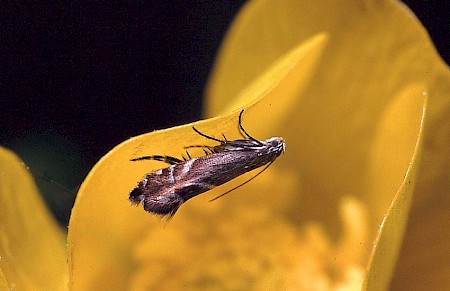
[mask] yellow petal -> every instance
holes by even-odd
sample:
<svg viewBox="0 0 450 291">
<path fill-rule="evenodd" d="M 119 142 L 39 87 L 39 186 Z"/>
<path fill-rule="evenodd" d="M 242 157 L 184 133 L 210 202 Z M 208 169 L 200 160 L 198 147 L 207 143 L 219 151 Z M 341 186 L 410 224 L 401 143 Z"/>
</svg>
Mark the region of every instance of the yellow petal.
<svg viewBox="0 0 450 291">
<path fill-rule="evenodd" d="M 365 171 L 366 157 L 371 137 L 376 131 L 375 125 L 386 105 L 405 88 L 418 82 L 425 85 L 429 96 L 427 120 L 428 128 L 424 138 L 423 163 L 419 171 L 413 209 L 410 215 L 408 227 L 393 281 L 394 289 L 410 289 L 417 286 L 442 288 L 450 285 L 450 248 L 443 247 L 450 244 L 450 237 L 443 234 L 443 226 L 449 221 L 450 195 L 450 154 L 450 76 L 448 67 L 442 62 L 424 29 L 407 8 L 397 1 L 321 1 L 266 1 L 250 2 L 242 11 L 236 20 L 222 47 L 208 90 L 208 110 L 213 114 L 228 102 L 227 96 L 233 96 L 242 89 L 266 67 L 292 47 L 319 32 L 324 32 L 331 37 L 320 66 L 307 90 L 298 97 L 304 101 L 294 110 L 300 116 L 289 124 L 294 134 L 304 141 L 294 145 L 289 133 L 282 133 L 288 141 L 287 149 L 295 148 L 299 154 L 294 163 L 303 165 L 304 178 L 314 194 L 303 197 L 306 211 L 315 210 L 313 216 L 331 218 L 328 222 L 331 233 L 335 235 L 339 225 L 334 223 L 334 216 L 319 212 L 336 209 L 338 192 L 349 193 L 358 193 L 365 188 L 363 175 Z M 392 194 L 386 193 L 380 201 L 367 206 L 373 214 L 370 220 L 381 222 L 383 212 L 394 198 Z M 404 172 L 398 171 L 390 179 L 392 188 L 400 184 L 393 182 Z M 430 248 L 434 251 L 431 259 L 428 255 Z M 396 167 L 405 167 L 405 163 L 398 163 Z M 396 157 L 391 155 L 392 163 L 396 163 Z M 399 152 L 409 153 L 399 148 Z"/>
<path fill-rule="evenodd" d="M 259 114 L 264 116 L 265 119 L 273 119 L 275 122 L 283 120 L 300 101 L 301 92 L 304 90 L 314 73 L 326 44 L 328 40 L 328 36 L 322 33 L 312 37 L 299 44 L 276 61 L 272 65 L 266 72 L 262 72 L 258 77 L 250 83 L 238 94 L 231 96 L 226 99 L 227 105 L 220 108 L 216 115 L 224 114 L 252 104 L 257 103 L 261 111 Z M 279 123 L 271 125 L 272 129 L 280 127 Z M 282 96 L 282 102 L 280 102 L 280 96 Z"/>
<path fill-rule="evenodd" d="M 3 290 L 7 290 L 9 288 L 8 283 L 8 282 L 5 277 L 1 269 L 0 270 L 0 289 Z"/>
<path fill-rule="evenodd" d="M 407 87 L 394 98 L 386 108 L 380 123 L 370 157 L 370 166 L 368 178 L 369 184 L 367 195 L 375 219 L 386 213 L 380 228 L 370 260 L 368 274 L 365 281 L 364 290 L 386 290 L 392 277 L 405 231 L 418 173 L 422 156 L 422 136 L 418 129 L 423 127 L 422 123 L 425 116 L 416 113 L 423 108 L 425 113 L 424 99 L 420 93 L 425 92 L 423 86 L 418 85 Z M 393 200 L 390 193 L 396 191 L 395 182 L 403 179 L 403 183 Z M 400 175 L 404 172 L 409 160 L 409 165 L 404 178 Z M 404 144 L 410 145 L 408 149 Z M 376 219 L 373 223 L 377 223 Z"/>
<path fill-rule="evenodd" d="M 19 158 L 9 151 L 0 147 L 0 175 L 1 179 L 0 190 L 0 268 L 2 272 L 0 279 L 0 289 L 4 285 L 13 290 L 63 290 L 67 288 L 68 272 L 66 259 L 65 238 L 64 232 L 59 227 L 46 208 L 38 192 L 32 177 L 23 163 Z"/>
<path fill-rule="evenodd" d="M 249 3 L 235 24 L 222 52 L 210 86 L 208 103 L 210 117 L 260 100 L 245 111 L 244 126 L 254 135 L 263 138 L 276 134 L 287 138 L 287 151 L 269 170 L 255 180 L 222 199 L 210 204 L 205 201 L 228 188 L 221 187 L 188 202 L 169 224 L 164 224 L 142 210 L 130 207 L 127 201 L 128 193 L 145 173 L 165 166 L 155 162 L 129 162 L 130 158 L 153 154 L 179 155 L 185 145 L 205 143 L 204 139 L 193 133 L 189 125 L 152 133 L 132 139 L 116 147 L 95 166 L 80 189 L 70 222 L 69 243 L 72 289 L 98 288 L 162 288 L 273 289 L 277 288 L 296 289 L 303 287 L 318 289 L 361 287 L 372 245 L 383 217 L 386 201 L 412 193 L 401 187 L 416 146 L 422 112 L 420 103 L 422 83 L 428 89 L 430 113 L 439 112 L 438 106 L 448 104 L 441 80 L 447 80 L 444 70 L 421 26 L 398 3 L 383 1 L 355 1 L 344 4 L 340 1 L 317 2 L 297 1 L 257 1 Z M 224 134 L 230 139 L 236 137 L 236 113 L 195 124 L 201 131 L 214 135 Z M 400 120 L 404 112 L 407 120 L 392 142 L 402 140 L 394 147 L 398 157 L 381 150 L 380 144 L 391 135 L 391 129 L 385 126 L 387 120 Z M 400 236 L 396 236 L 394 248 L 387 260 L 391 267 L 394 263 Z M 401 222 L 391 229 L 403 231 L 406 212 L 401 212 Z M 381 193 L 383 204 L 374 198 L 383 185 L 387 188 Z M 388 175 L 379 175 L 376 170 L 386 165 Z M 402 108 L 410 98 L 415 106 Z M 387 282 L 392 274 L 383 274 L 382 282 Z M 405 93 L 408 88 L 416 88 L 409 94 Z M 325 43 L 326 48 L 322 58 L 321 52 Z M 294 56 L 290 63 L 285 56 Z"/>
<path fill-rule="evenodd" d="M 82 184 L 70 219 L 68 245 L 69 243 L 70 287 L 74 289 L 99 288 L 126 288 L 129 284 L 130 276 L 140 276 L 133 274 L 136 261 L 134 249 L 142 243 L 146 233 L 154 233 L 165 225 L 158 223 L 159 219 L 148 214 L 141 207 L 137 208 L 131 206 L 127 196 L 144 174 L 166 166 L 160 162 L 130 162 L 130 159 L 146 155 L 158 154 L 180 156 L 185 145 L 205 144 L 205 139 L 194 132 L 191 124 L 178 127 L 154 132 L 128 140 L 115 148 L 99 161 Z M 309 76 L 308 74 L 298 74 L 300 67 L 307 63 L 313 68 L 320 55 L 320 48 L 326 40 L 322 35 L 294 50 L 284 58 L 270 71 L 248 89 L 249 95 L 240 99 L 253 106 L 246 109 L 243 119 L 250 124 L 267 108 L 282 108 L 287 105 L 276 100 L 274 92 L 284 92 L 285 96 L 293 95 Z M 219 135 L 223 133 L 229 138 L 239 137 L 237 126 L 237 112 L 228 115 L 196 123 L 196 128 L 211 135 Z M 267 131 L 274 127 L 280 116 L 276 114 L 268 114 L 260 127 L 262 131 Z M 187 206 L 182 206 L 174 220 L 183 220 Z M 203 200 L 196 199 L 205 209 L 213 205 Z M 151 240 L 151 244 L 159 244 L 157 240 Z M 204 227 L 215 227 L 211 223 Z M 193 218 L 184 218 L 191 222 Z M 149 266 L 153 264 L 150 259 Z M 189 204 L 195 204 L 189 200 Z M 171 225 L 175 225 L 172 220 Z"/>
<path fill-rule="evenodd" d="M 297 180 L 297 186 L 306 189 L 307 194 L 298 196 L 296 205 L 303 205 L 297 216 L 298 221 L 314 218 L 322 219 L 333 237 L 339 237 L 339 224 L 334 214 L 342 195 L 355 194 L 367 198 L 365 191 L 370 187 L 388 185 L 389 191 L 378 201 L 374 195 L 367 206 L 371 223 L 371 240 L 376 238 L 375 221 L 380 224 L 389 205 L 401 184 L 405 170 L 406 156 L 414 149 L 415 141 L 403 142 L 405 148 L 398 148 L 399 156 L 391 155 L 394 175 L 380 179 L 378 186 L 368 184 L 364 177 L 371 171 L 366 158 L 373 145 L 373 137 L 377 132 L 378 121 L 389 105 L 409 86 L 420 83 L 426 88 L 429 97 L 423 156 L 424 162 L 419 170 L 414 202 L 393 285 L 400 289 L 407 289 L 413 286 L 441 287 L 450 285 L 450 248 L 442 247 L 450 244 L 450 237 L 442 234 L 441 225 L 446 225 L 449 216 L 445 210 L 450 208 L 450 154 L 450 78 L 448 68 L 439 57 L 424 29 L 409 11 L 397 1 L 288 1 L 266 1 L 248 3 L 236 20 L 222 47 L 208 90 L 208 111 L 212 115 L 228 104 L 229 96 L 234 96 L 284 53 L 314 34 L 325 31 L 330 40 L 319 67 L 306 90 L 299 93 L 298 98 L 302 100 L 292 111 L 296 113 L 286 125 L 290 131 L 281 133 L 288 140 L 287 149 L 295 148 L 297 155 L 290 158 L 292 168 L 298 168 L 288 181 Z M 430 248 L 436 252 L 432 259 L 426 257 Z M 417 127 L 412 125 L 409 132 L 417 132 Z M 440 219 L 431 226 L 426 224 L 436 219 Z M 422 234 L 428 244 L 421 240 L 418 233 Z M 427 265 L 417 266 L 418 261 Z M 416 111 L 416 116 L 421 116 L 420 111 Z"/>
</svg>

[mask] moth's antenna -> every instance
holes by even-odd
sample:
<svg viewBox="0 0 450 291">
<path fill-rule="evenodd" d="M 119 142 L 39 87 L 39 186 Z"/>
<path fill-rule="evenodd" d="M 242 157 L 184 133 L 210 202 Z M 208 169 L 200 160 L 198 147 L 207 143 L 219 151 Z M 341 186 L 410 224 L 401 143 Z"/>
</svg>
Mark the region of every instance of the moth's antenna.
<svg viewBox="0 0 450 291">
<path fill-rule="evenodd" d="M 272 161 L 267 165 L 259 172 L 257 174 L 246 181 L 235 187 L 216 197 L 208 201 L 211 202 L 229 193 L 246 184 L 255 178 L 267 169 L 274 161 Z"/>
<path fill-rule="evenodd" d="M 203 133 L 198 130 L 197 130 L 194 126 L 192 127 L 195 132 L 204 137 L 208 139 L 210 139 L 218 142 L 222 144 L 226 142 L 223 140 L 218 139 L 207 135 Z"/>
<path fill-rule="evenodd" d="M 239 120 L 238 123 L 239 129 L 242 135 L 242 131 L 245 135 L 243 135 L 244 137 L 252 140 L 256 142 L 260 145 L 262 145 L 262 143 L 258 140 L 254 138 L 250 135 L 247 132 L 243 127 L 242 124 L 242 115 L 244 111 L 244 109 L 240 112 L 239 116 Z"/>
</svg>

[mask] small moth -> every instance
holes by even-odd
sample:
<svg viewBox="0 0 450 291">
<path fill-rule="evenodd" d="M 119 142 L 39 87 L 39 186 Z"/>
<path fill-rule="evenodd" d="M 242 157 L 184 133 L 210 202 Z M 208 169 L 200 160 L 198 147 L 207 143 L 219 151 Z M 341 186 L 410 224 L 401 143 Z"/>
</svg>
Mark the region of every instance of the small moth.
<svg viewBox="0 0 450 291">
<path fill-rule="evenodd" d="M 198 147 L 202 148 L 206 155 L 192 159 L 186 149 L 187 158 L 183 156 L 183 160 L 170 156 L 153 155 L 136 158 L 130 161 L 151 160 L 163 161 L 171 166 L 147 174 L 129 194 L 129 201 L 136 206 L 142 203 L 145 211 L 162 216 L 172 217 L 184 202 L 215 187 L 223 184 L 243 174 L 266 165 L 260 172 L 248 180 L 215 198 L 210 201 L 216 199 L 247 183 L 260 174 L 272 164 L 278 156 L 285 151 L 285 140 L 280 137 L 273 137 L 263 141 L 258 140 L 249 135 L 242 126 L 242 110 L 239 116 L 238 127 L 243 139 L 228 141 L 223 134 L 223 139 L 218 139 L 202 133 L 193 127 L 196 133 L 208 139 L 220 143 L 216 146 L 200 145 L 188 146 L 184 149 Z"/>
</svg>

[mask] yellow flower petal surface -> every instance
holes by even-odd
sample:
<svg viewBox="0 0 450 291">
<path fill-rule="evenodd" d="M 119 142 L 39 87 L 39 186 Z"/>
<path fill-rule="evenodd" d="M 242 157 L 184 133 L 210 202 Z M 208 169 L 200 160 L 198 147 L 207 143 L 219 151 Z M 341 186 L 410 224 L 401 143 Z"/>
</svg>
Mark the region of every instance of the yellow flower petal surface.
<svg viewBox="0 0 450 291">
<path fill-rule="evenodd" d="M 396 270 L 401 270 L 404 250 L 408 250 L 408 226 L 403 244 L 400 249 L 407 218 L 409 226 L 420 209 L 426 217 L 427 203 L 435 193 L 444 201 L 449 188 L 445 188 L 450 166 L 448 155 L 449 136 L 444 134 L 449 128 L 448 68 L 443 66 L 422 27 L 403 6 L 391 1 L 250 1 L 239 16 L 226 40 L 208 90 L 209 116 L 223 116 L 196 123 L 196 129 L 219 138 L 223 132 L 229 139 L 237 138 L 237 110 L 245 106 L 244 127 L 254 136 L 261 139 L 276 135 L 286 138 L 287 152 L 258 178 L 217 201 L 206 203 L 210 199 L 232 187 L 226 184 L 187 202 L 168 224 L 128 204 L 128 194 L 144 174 L 167 166 L 157 162 L 129 162 L 131 158 L 155 154 L 179 156 L 185 145 L 208 143 L 187 125 L 151 133 L 134 138 L 116 147 L 95 166 L 82 185 L 71 217 L 69 233 L 69 259 L 72 289 L 190 289 L 303 290 L 360 289 L 363 283 L 374 240 L 379 239 L 372 255 L 371 275 L 381 274 L 380 285 L 368 285 L 383 289 L 389 283 L 399 251 L 400 255 Z M 423 91 L 429 96 L 421 166 L 418 142 L 424 103 Z M 444 278 L 445 262 L 438 257 L 432 261 L 439 265 L 439 278 Z M 402 272 L 394 271 L 393 285 L 402 287 Z M 414 273 L 415 278 L 432 277 L 432 268 L 423 274 Z M 251 173 L 237 179 L 234 185 L 251 177 Z M 446 236 L 437 237 L 441 246 L 445 246 Z M 427 226 L 429 233 L 435 235 L 439 229 Z M 386 263 L 387 269 L 383 271 L 376 262 Z M 445 247 L 435 250 L 445 256 Z M 420 240 L 413 238 L 415 245 L 420 245 Z M 411 198 L 414 206 L 409 213 Z"/>
<path fill-rule="evenodd" d="M 365 290 L 386 290 L 392 277 L 403 239 L 410 211 L 415 186 L 422 156 L 422 136 L 412 124 L 421 124 L 420 128 L 423 130 L 424 115 L 417 114 L 418 109 L 423 108 L 425 114 L 426 107 L 420 93 L 426 94 L 422 85 L 408 86 L 397 95 L 386 108 L 381 118 L 381 123 L 375 136 L 375 140 L 370 157 L 370 166 L 368 178 L 370 186 L 367 195 L 375 217 L 386 213 L 380 228 L 370 260 L 368 272 L 364 287 Z M 395 181 L 403 178 L 403 183 L 394 198 L 383 194 L 395 191 Z M 402 168 L 396 170 L 396 167 L 404 167 L 403 163 L 407 160 L 412 157 L 407 171 L 402 178 Z M 412 141 L 417 139 L 416 147 L 411 147 L 409 150 L 402 144 L 406 141 Z"/>
<path fill-rule="evenodd" d="M 0 147 L 0 267 L 1 271 L 0 282 L 0 287 L 6 286 L 11 290 L 67 290 L 68 276 L 65 236 L 47 209 L 38 192 L 34 181 L 23 162 L 11 152 Z"/>
<path fill-rule="evenodd" d="M 147 213 L 140 207 L 132 207 L 128 200 L 128 194 L 146 173 L 168 166 L 160 162 L 150 161 L 130 162 L 130 159 L 146 155 L 159 154 L 179 157 L 184 150 L 183 146 L 203 144 L 207 143 L 206 139 L 195 133 L 191 124 L 165 130 L 157 131 L 130 139 L 115 148 L 98 162 L 81 186 L 70 220 L 68 245 L 69 249 L 70 287 L 77 290 L 96 289 L 123 289 L 131 285 L 136 289 L 157 288 L 165 285 L 157 280 L 160 273 L 186 262 L 183 258 L 183 249 L 192 248 L 190 244 L 184 244 L 177 252 L 176 248 L 185 235 L 189 235 L 190 226 L 182 226 L 185 222 L 202 226 L 202 233 L 212 232 L 216 227 L 215 222 L 224 219 L 221 211 L 226 210 L 221 203 L 207 203 L 207 200 L 223 192 L 223 188 L 212 190 L 211 193 L 191 200 L 180 208 L 172 221 L 166 224 L 158 218 Z M 309 62 L 311 71 L 319 58 L 321 49 L 327 37 L 319 36 L 300 46 L 288 54 L 248 90 L 249 94 L 247 104 L 256 103 L 244 111 L 244 123 L 249 124 L 249 128 L 268 132 L 276 126 L 279 117 L 276 113 L 267 117 L 261 125 L 254 122 L 262 112 L 273 106 L 282 108 L 284 104 L 277 101 L 278 92 L 282 91 L 286 96 L 294 94 L 309 77 L 308 74 L 298 74 L 299 69 L 305 62 Z M 205 133 L 220 137 L 223 132 L 229 139 L 239 138 L 237 123 L 238 111 L 231 114 L 195 123 L 196 128 Z M 167 235 L 153 237 L 152 235 L 165 229 L 178 230 L 181 238 L 167 241 Z M 173 262 L 158 259 L 168 250 L 172 250 Z M 227 232 L 243 233 L 238 224 L 233 224 Z M 148 254 L 136 256 L 136 249 L 143 249 L 155 256 L 148 258 Z M 203 280 L 203 276 L 186 267 L 195 280 Z M 168 286 L 184 286 L 181 279 L 173 282 Z M 276 173 L 275 167 L 271 167 L 271 175 L 264 175 L 266 179 Z M 214 240 L 206 240 L 204 244 L 213 244 Z M 226 282 L 228 277 L 222 276 L 220 282 Z M 201 214 L 190 211 L 191 207 Z M 150 275 L 146 270 L 152 270 Z M 205 280 L 208 284 L 213 281 Z"/>
<path fill-rule="evenodd" d="M 424 29 L 410 11 L 398 1 L 276 1 L 267 0 L 248 3 L 236 20 L 222 47 L 208 90 L 208 115 L 214 115 L 230 102 L 230 98 L 245 88 L 247 83 L 256 77 L 282 55 L 312 35 L 326 33 L 329 39 L 324 55 L 311 81 L 299 95 L 300 101 L 287 118 L 284 124 L 290 131 L 281 133 L 288 141 L 287 150 L 294 148 L 297 154 L 291 161 L 299 174 L 293 176 L 309 194 L 297 199 L 304 205 L 298 213 L 298 220 L 316 218 L 323 221 L 332 237 L 340 237 L 339 226 L 335 214 L 341 196 L 350 194 L 362 197 L 369 213 L 370 241 L 375 239 L 378 229 L 397 193 L 408 194 L 400 187 L 415 148 L 421 110 L 415 110 L 410 124 L 393 124 L 401 134 L 394 139 L 403 142 L 393 151 L 387 151 L 385 157 L 376 168 L 385 169 L 384 174 L 369 182 L 368 177 L 374 178 L 374 160 L 369 159 L 377 147 L 382 148 L 375 138 L 381 134 L 378 128 L 384 126 L 380 122 L 389 106 L 409 88 L 416 88 L 410 98 L 420 98 L 422 89 L 429 96 L 421 157 L 423 161 L 416 173 L 417 181 L 410 191 L 415 193 L 397 268 L 380 280 L 386 283 L 393 276 L 392 286 L 397 289 L 409 289 L 415 286 L 440 289 L 450 286 L 450 247 L 450 237 L 441 227 L 449 222 L 450 194 L 450 75 L 448 67 L 442 62 Z M 381 196 L 375 190 L 383 187 L 389 185 Z M 366 247 L 366 265 L 371 244 Z M 393 255 L 389 265 L 397 261 Z M 428 256 L 429 250 L 433 250 L 432 257 Z M 419 167 L 416 160 L 412 165 Z"/>
</svg>

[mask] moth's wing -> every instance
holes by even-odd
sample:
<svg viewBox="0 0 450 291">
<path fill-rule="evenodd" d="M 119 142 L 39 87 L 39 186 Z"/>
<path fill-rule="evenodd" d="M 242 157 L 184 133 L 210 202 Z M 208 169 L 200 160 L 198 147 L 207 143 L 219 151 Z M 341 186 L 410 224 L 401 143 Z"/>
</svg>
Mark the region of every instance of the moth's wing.
<svg viewBox="0 0 450 291">
<path fill-rule="evenodd" d="M 215 153 L 218 153 L 230 151 L 249 151 L 254 150 L 261 147 L 262 146 L 261 142 L 248 139 L 244 140 L 240 140 L 228 141 L 222 144 L 215 146 L 213 149 Z"/>
<path fill-rule="evenodd" d="M 184 202 L 184 201 L 180 196 L 175 193 L 171 192 L 165 193 L 159 193 L 152 195 L 146 197 L 143 202 L 144 210 L 148 212 L 163 216 L 168 215 L 172 217 Z"/>
<path fill-rule="evenodd" d="M 167 215 L 173 216 L 184 201 L 180 196 L 175 193 L 173 186 L 165 182 L 165 175 L 162 174 L 162 171 L 157 171 L 146 175 L 144 179 L 130 192 L 129 199 L 132 204 L 138 205 L 142 203 L 145 210 L 148 212 L 164 216 Z"/>
</svg>

